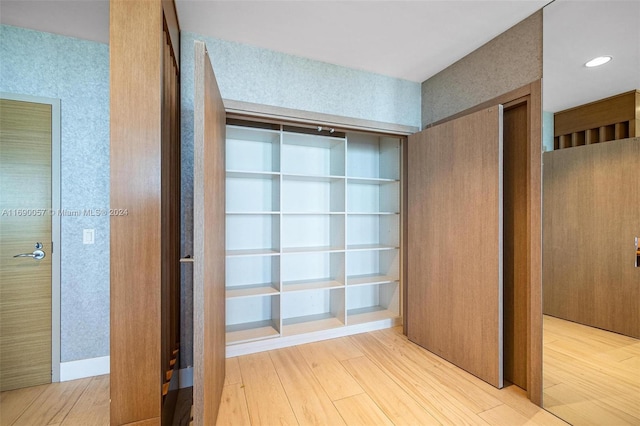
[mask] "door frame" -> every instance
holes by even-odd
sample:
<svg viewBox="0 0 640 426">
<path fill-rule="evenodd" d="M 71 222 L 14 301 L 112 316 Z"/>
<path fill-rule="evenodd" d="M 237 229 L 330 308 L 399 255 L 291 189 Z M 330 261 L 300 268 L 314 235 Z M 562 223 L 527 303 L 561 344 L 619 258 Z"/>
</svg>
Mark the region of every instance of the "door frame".
<svg viewBox="0 0 640 426">
<path fill-rule="evenodd" d="M 61 250 L 61 217 L 59 213 L 61 209 L 61 199 L 60 195 L 61 183 L 61 126 L 60 99 L 10 93 L 0 91 L 0 98 L 9 100 L 51 105 L 51 133 L 52 137 L 51 158 L 51 211 L 49 212 L 51 219 L 52 245 L 53 249 L 51 255 L 51 344 L 51 382 L 60 382 L 61 344 L 61 284 L 60 280 L 61 262 L 60 254 Z"/>
<path fill-rule="evenodd" d="M 527 175 L 529 186 L 527 191 L 528 253 L 528 269 L 527 273 L 529 280 L 526 292 L 528 296 L 527 323 L 526 327 L 528 331 L 527 342 L 527 395 L 531 402 L 542 407 L 542 154 L 542 80 L 539 79 L 448 117 L 425 126 L 427 128 L 440 124 L 497 104 L 504 104 L 504 109 L 526 103 L 527 107 L 528 127 Z"/>
</svg>

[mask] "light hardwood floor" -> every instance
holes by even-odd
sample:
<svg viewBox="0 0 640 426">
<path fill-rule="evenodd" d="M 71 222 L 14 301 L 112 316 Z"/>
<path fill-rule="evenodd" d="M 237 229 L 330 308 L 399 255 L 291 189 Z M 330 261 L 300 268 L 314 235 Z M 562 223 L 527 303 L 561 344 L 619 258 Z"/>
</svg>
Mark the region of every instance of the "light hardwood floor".
<svg viewBox="0 0 640 426">
<path fill-rule="evenodd" d="M 272 425 L 297 424 L 332 425 L 417 425 L 440 424 L 455 425 L 466 424 L 489 425 L 566 425 L 561 420 L 531 403 L 522 390 L 514 386 L 499 390 L 410 342 L 395 328 L 228 359 L 226 380 L 217 425 Z M 94 378 L 2 393 L 0 410 L 1 425 L 23 424 L 34 425 L 108 425 L 108 375 Z"/>
<path fill-rule="evenodd" d="M 543 399 L 544 407 L 575 425 L 640 425 L 640 340 L 614 333 L 545 315 L 544 320 L 544 386 Z"/>
</svg>

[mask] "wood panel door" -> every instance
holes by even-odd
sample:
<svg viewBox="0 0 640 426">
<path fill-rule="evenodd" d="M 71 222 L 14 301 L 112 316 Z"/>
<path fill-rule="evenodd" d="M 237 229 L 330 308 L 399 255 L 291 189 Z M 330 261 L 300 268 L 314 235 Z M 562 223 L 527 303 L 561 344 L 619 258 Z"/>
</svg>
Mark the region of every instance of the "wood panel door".
<svg viewBox="0 0 640 426">
<path fill-rule="evenodd" d="M 50 383 L 52 379 L 52 259 L 51 253 L 52 239 L 52 174 L 51 170 L 52 142 L 52 105 L 1 99 L 0 104 L 0 312 L 0 391 Z"/>
<path fill-rule="evenodd" d="M 640 339 L 640 267 L 635 267 L 636 255 L 635 237 L 640 237 L 640 179 L 637 174 L 640 169 L 640 138 L 635 138 L 544 153 L 543 284 L 543 313 L 564 319 L 634 337 Z"/>
<path fill-rule="evenodd" d="M 502 106 L 498 105 L 430 128 L 408 138 L 408 272 L 407 287 L 408 297 L 407 322 L 409 339 L 497 387 L 503 387 L 502 297 L 503 275 L 502 246 L 503 237 L 502 200 Z"/>
<path fill-rule="evenodd" d="M 195 42 L 194 131 L 194 273 L 193 286 L 194 308 L 194 374 L 193 397 L 195 425 L 215 425 L 225 376 L 225 169 L 226 116 L 224 106 L 204 43 Z"/>
</svg>

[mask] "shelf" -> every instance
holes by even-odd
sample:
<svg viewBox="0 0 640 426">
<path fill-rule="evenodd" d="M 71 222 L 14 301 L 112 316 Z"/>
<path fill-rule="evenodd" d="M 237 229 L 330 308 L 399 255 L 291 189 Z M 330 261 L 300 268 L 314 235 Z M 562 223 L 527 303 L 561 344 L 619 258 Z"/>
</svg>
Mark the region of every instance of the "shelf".
<svg viewBox="0 0 640 426">
<path fill-rule="evenodd" d="M 273 294 L 277 294 L 279 291 L 277 288 L 277 283 L 266 283 L 262 284 L 256 284 L 240 286 L 228 287 L 226 290 L 226 298 L 236 298 L 243 297 L 260 296 Z"/>
<path fill-rule="evenodd" d="M 370 180 L 373 184 L 378 180 L 400 180 L 400 143 L 398 138 L 364 134 L 360 133 L 354 133 L 347 136 L 347 160 L 348 178 L 361 178 L 364 180 Z"/>
<path fill-rule="evenodd" d="M 347 212 L 369 212 L 373 213 L 384 212 L 399 212 L 400 208 L 400 185 L 398 181 L 378 181 L 371 183 L 367 180 L 358 180 L 348 179 L 347 184 Z"/>
<path fill-rule="evenodd" d="M 338 250 L 344 250 L 345 242 L 345 215 L 311 214 L 300 215 L 288 214 L 283 214 L 282 219 L 282 229 L 285 230 L 282 234 L 282 241 L 281 245 L 284 253 Z"/>
<path fill-rule="evenodd" d="M 345 250 L 344 246 L 310 246 L 308 247 L 292 247 L 284 248 L 282 252 L 284 254 L 294 254 L 311 253 L 334 252 L 344 252 Z"/>
<path fill-rule="evenodd" d="M 344 326 L 345 318 L 345 289 L 343 288 L 325 289 L 320 289 L 292 292 L 286 292 L 282 294 L 282 313 L 283 335 L 303 333 L 329 328 Z"/>
<path fill-rule="evenodd" d="M 270 320 L 268 320 L 254 322 L 236 325 L 226 327 L 226 344 L 234 344 L 277 337 L 280 335 Z"/>
<path fill-rule="evenodd" d="M 282 212 L 345 212 L 345 180 L 342 178 L 318 178 L 295 176 L 288 175 L 283 177 L 282 184 Z"/>
<path fill-rule="evenodd" d="M 280 235 L 280 216 L 272 214 L 237 214 L 237 215 L 226 215 L 226 243 L 227 255 L 271 254 L 279 252 L 280 245 L 279 241 Z"/>
<path fill-rule="evenodd" d="M 346 132 L 346 137 L 334 137 L 327 132 L 321 135 L 283 126 L 278 130 L 227 126 L 226 223 L 226 320 L 227 344 L 245 349 L 244 344 L 265 339 L 277 339 L 264 345 L 277 345 L 280 338 L 315 332 L 374 321 L 398 318 L 400 310 L 400 235 L 401 227 L 400 138 Z"/>
<path fill-rule="evenodd" d="M 343 287 L 344 283 L 328 278 L 319 280 L 306 280 L 283 282 L 282 289 L 283 292 L 287 292 L 300 291 L 322 289 L 327 289 Z"/>
<path fill-rule="evenodd" d="M 283 174 L 310 176 L 345 176 L 345 139 L 288 132 L 283 132 L 282 139 L 282 170 Z"/>
<path fill-rule="evenodd" d="M 258 179 L 275 178 L 280 176 L 279 172 L 252 171 L 251 171 L 233 170 L 226 170 L 226 178 L 251 178 Z"/>
<path fill-rule="evenodd" d="M 226 250 L 226 257 L 249 256 L 273 256 L 281 254 L 278 250 L 272 249 L 242 249 L 238 250 Z"/>
<path fill-rule="evenodd" d="M 347 288 L 347 324 L 350 325 L 390 318 L 395 318 L 399 316 L 399 284 L 395 282 L 374 285 L 350 287 Z"/>
<path fill-rule="evenodd" d="M 398 247 L 400 243 L 399 239 L 400 225 L 400 215 L 395 215 L 361 214 L 359 215 L 347 215 L 347 248 L 352 249 L 390 247 Z"/>
<path fill-rule="evenodd" d="M 309 288 L 314 288 L 314 285 L 309 283 L 317 283 L 336 282 L 338 286 L 343 286 L 345 282 L 345 252 L 306 252 L 295 254 L 283 254 L 281 263 L 283 291 L 290 289 L 289 285 L 303 287 L 308 284 Z M 317 284 L 316 288 L 327 287 L 323 284 Z"/>
<path fill-rule="evenodd" d="M 349 310 L 347 313 L 347 325 L 356 325 L 381 320 L 398 318 L 398 313 L 385 308 L 381 306 L 374 306 L 376 307 L 371 307 Z"/>
<path fill-rule="evenodd" d="M 278 175 L 249 173 L 243 174 L 234 173 L 226 175 L 226 188 L 225 192 L 226 206 L 226 210 L 231 211 L 244 212 L 242 211 L 253 212 L 263 211 L 268 212 L 275 212 L 280 210 L 280 179 Z M 246 195 L 251 193 L 251 197 Z"/>
<path fill-rule="evenodd" d="M 227 170 L 239 171 L 262 172 L 280 172 L 280 132 L 274 130 L 253 128 L 236 126 L 227 126 L 226 141 L 226 164 Z"/>
<path fill-rule="evenodd" d="M 360 251 L 347 252 L 346 258 L 347 264 L 347 286 L 372 285 L 399 281 L 400 273 L 400 252 L 397 248 L 396 250 Z"/>
<path fill-rule="evenodd" d="M 347 286 L 370 285 L 374 285 L 393 282 L 397 282 L 399 280 L 398 276 L 375 274 L 367 274 L 363 275 L 356 275 L 347 277 Z"/>
<path fill-rule="evenodd" d="M 399 248 L 399 246 L 395 245 L 368 244 L 360 244 L 356 245 L 347 245 L 347 251 L 362 251 L 383 250 L 393 250 Z"/>
<path fill-rule="evenodd" d="M 345 324 L 338 319 L 330 314 L 318 314 L 316 315 L 312 315 L 288 319 L 283 322 L 283 335 L 292 335 L 308 333 L 325 330 L 333 328 L 343 327 Z"/>
<path fill-rule="evenodd" d="M 280 296 L 276 295 L 269 295 L 265 296 L 259 296 L 239 298 L 231 298 L 226 300 L 226 319 L 227 343 L 238 343 L 246 341 L 278 336 L 278 332 L 280 320 Z"/>
</svg>

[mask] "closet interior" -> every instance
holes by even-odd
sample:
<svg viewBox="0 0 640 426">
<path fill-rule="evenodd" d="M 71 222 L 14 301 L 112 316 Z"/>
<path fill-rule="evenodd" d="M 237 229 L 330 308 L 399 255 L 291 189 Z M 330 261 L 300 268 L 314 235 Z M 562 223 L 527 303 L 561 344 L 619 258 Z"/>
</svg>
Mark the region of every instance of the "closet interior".
<svg viewBox="0 0 640 426">
<path fill-rule="evenodd" d="M 401 322 L 402 264 L 401 239 L 402 222 L 401 207 L 401 161 L 402 137 L 337 130 L 318 127 L 300 127 L 277 123 L 247 121 L 229 118 L 226 129 L 226 339 L 228 356 L 235 346 L 249 352 L 252 345 L 270 339 L 281 340 L 289 337 L 320 332 L 328 338 L 353 332 L 392 326 Z"/>
</svg>

